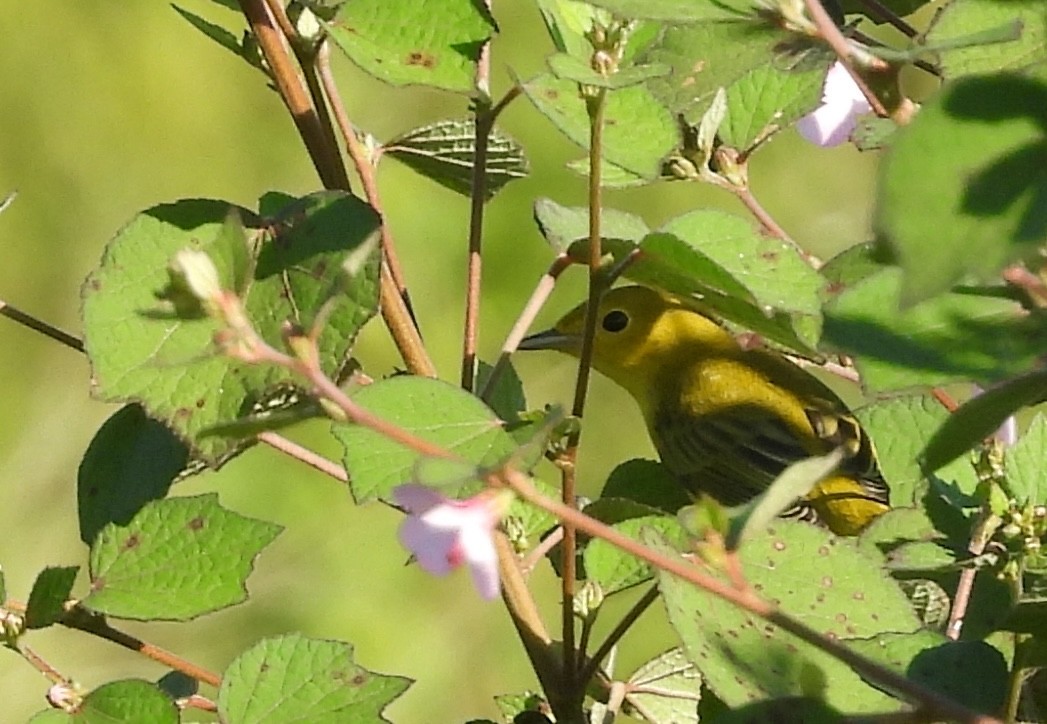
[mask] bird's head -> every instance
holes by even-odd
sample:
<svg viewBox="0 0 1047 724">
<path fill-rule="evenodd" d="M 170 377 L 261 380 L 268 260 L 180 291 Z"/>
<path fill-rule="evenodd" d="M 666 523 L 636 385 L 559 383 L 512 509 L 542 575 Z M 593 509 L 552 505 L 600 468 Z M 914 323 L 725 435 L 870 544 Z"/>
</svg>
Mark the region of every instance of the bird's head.
<svg viewBox="0 0 1047 724">
<path fill-rule="evenodd" d="M 612 289 L 603 295 L 598 308 L 593 354 L 593 367 L 622 386 L 639 401 L 650 400 L 649 392 L 665 374 L 671 374 L 689 358 L 716 349 L 734 347 L 734 341 L 727 332 L 677 298 L 650 288 L 638 286 L 626 286 Z M 583 303 L 569 312 L 551 329 L 525 338 L 519 347 L 526 350 L 553 349 L 580 357 L 587 305 Z"/>
</svg>

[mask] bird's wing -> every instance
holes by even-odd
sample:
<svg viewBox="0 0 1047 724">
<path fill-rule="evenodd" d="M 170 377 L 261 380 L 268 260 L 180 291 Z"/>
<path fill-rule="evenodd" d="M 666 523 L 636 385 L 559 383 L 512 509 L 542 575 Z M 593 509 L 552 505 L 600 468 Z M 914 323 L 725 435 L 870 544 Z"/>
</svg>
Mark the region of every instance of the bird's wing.
<svg viewBox="0 0 1047 724">
<path fill-rule="evenodd" d="M 805 441 L 782 419 L 764 407 L 753 405 L 740 405 L 720 414 L 682 415 L 664 411 L 654 417 L 654 437 L 663 461 L 673 474 L 692 492 L 705 492 L 728 506 L 743 503 L 763 492 L 789 465 L 841 445 L 849 453 L 839 472 L 841 479 L 853 479 L 856 484 L 847 496 L 858 496 L 883 505 L 887 504 L 888 488 L 879 471 L 871 444 L 856 421 L 848 415 L 841 416 L 814 409 L 807 410 L 814 436 Z M 816 517 L 803 501 L 798 501 L 796 509 L 788 514 L 809 519 Z"/>
<path fill-rule="evenodd" d="M 755 406 L 732 407 L 727 413 L 700 416 L 663 412 L 655 416 L 653 434 L 663 462 L 692 492 L 705 492 L 727 505 L 742 503 L 763 492 L 787 466 L 812 455 L 798 437 L 782 420 L 766 410 Z"/>
</svg>

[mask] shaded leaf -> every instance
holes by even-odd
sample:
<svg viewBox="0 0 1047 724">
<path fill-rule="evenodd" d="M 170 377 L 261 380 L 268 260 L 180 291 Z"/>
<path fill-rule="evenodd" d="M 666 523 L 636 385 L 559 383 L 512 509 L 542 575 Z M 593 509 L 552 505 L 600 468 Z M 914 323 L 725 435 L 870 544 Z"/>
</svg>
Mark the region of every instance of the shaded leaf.
<svg viewBox="0 0 1047 724">
<path fill-rule="evenodd" d="M 1047 399 L 1047 371 L 1039 370 L 1004 382 L 968 400 L 949 416 L 928 443 L 921 457 L 928 471 L 932 472 L 966 452 L 992 434 L 1007 418 L 1025 406 L 1037 404 Z"/>
<path fill-rule="evenodd" d="M 307 326 L 341 278 L 341 262 L 347 252 L 367 242 L 380 220 L 369 205 L 342 192 L 327 191 L 307 196 L 284 209 L 279 217 L 259 221 L 242 208 L 238 215 L 249 222 L 248 241 L 226 222 L 230 205 L 216 200 L 187 200 L 155 207 L 137 216 L 108 244 L 100 266 L 85 280 L 83 312 L 86 350 L 92 365 L 96 396 L 107 401 L 139 401 L 151 416 L 164 421 L 192 447 L 193 455 L 216 467 L 242 447 L 239 441 L 217 437 L 195 439 L 201 431 L 246 415 L 274 388 L 287 382 L 287 371 L 263 365 L 249 365 L 216 355 L 212 341 L 218 325 L 209 318 L 179 319 L 150 312 L 156 309 L 155 292 L 166 284 L 168 260 L 179 250 L 190 247 L 206 251 L 218 268 L 223 284 L 234 289 L 246 274 L 242 294 L 246 311 L 256 330 L 274 345 L 280 344 L 282 326 L 286 319 Z M 377 310 L 379 254 L 375 250 L 362 273 L 351 279 L 317 341 L 320 363 L 326 375 L 337 378 L 359 329 Z"/>
<path fill-rule="evenodd" d="M 471 196 L 475 148 L 475 120 L 445 120 L 415 129 L 385 144 L 384 152 L 400 161 L 422 175 L 453 191 L 467 196 Z M 511 138 L 494 128 L 489 135 L 486 159 L 486 189 L 485 200 L 489 200 L 509 182 L 527 176 L 529 169 L 522 147 Z"/>
<path fill-rule="evenodd" d="M 146 503 L 166 496 L 171 484 L 189 463 L 189 448 L 165 425 L 148 417 L 140 405 L 130 403 L 112 415 L 96 433 L 82 459 L 77 476 L 78 508 L 81 540 L 90 545 L 100 530 L 109 522 L 125 526 Z"/>
<path fill-rule="evenodd" d="M 59 621 L 65 613 L 65 603 L 71 599 L 72 588 L 80 566 L 70 567 L 47 567 L 35 579 L 26 607 L 25 626 L 30 629 L 47 627 Z"/>
<path fill-rule="evenodd" d="M 1015 302 L 1001 298 L 949 292 L 903 310 L 899 309 L 903 283 L 901 270 L 888 268 L 857 283 L 837 296 L 825 309 L 824 339 L 834 347 L 855 355 L 863 386 L 870 391 L 889 391 L 961 381 L 993 381 L 1026 371 L 1036 362 L 1047 340 L 1047 330 L 1037 328 Z"/>
<path fill-rule="evenodd" d="M 875 222 L 878 237 L 892 247 L 905 274 L 899 300 L 909 305 L 941 293 L 968 274 L 982 280 L 990 279 L 1008 263 L 1037 253 L 1047 237 L 1047 144 L 1047 83 L 1012 74 L 966 77 L 948 84 L 925 104 L 913 122 L 898 132 L 880 170 Z"/>
</svg>

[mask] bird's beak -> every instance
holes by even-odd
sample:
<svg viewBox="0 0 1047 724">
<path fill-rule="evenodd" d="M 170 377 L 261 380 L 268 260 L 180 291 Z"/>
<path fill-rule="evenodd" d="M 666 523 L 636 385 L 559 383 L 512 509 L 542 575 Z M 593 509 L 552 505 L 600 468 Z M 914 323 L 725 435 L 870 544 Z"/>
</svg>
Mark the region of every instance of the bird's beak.
<svg viewBox="0 0 1047 724">
<path fill-rule="evenodd" d="M 556 350 L 566 352 L 571 352 L 580 348 L 581 340 L 579 336 L 560 332 L 554 329 L 550 329 L 526 337 L 519 343 L 518 350 Z"/>
</svg>

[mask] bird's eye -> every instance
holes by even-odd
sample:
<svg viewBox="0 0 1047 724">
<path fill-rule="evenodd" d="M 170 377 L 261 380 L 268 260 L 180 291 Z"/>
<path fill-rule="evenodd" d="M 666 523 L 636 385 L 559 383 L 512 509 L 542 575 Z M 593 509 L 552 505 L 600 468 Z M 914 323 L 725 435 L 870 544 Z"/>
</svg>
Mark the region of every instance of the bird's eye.
<svg viewBox="0 0 1047 724">
<path fill-rule="evenodd" d="M 614 310 L 607 313 L 602 320 L 602 325 L 603 329 L 609 332 L 618 332 L 623 330 L 629 324 L 629 318 L 627 314 L 620 310 Z"/>
</svg>

